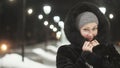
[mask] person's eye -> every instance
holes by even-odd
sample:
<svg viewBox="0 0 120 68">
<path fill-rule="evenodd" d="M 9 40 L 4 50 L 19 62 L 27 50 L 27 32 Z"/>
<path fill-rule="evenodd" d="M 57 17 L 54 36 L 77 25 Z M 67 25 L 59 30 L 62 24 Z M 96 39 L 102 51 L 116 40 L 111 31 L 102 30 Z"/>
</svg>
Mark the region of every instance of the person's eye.
<svg viewBox="0 0 120 68">
<path fill-rule="evenodd" d="M 97 30 L 99 28 L 93 28 L 93 30 Z"/>
<path fill-rule="evenodd" d="M 88 31 L 90 29 L 83 29 L 84 31 Z"/>
</svg>

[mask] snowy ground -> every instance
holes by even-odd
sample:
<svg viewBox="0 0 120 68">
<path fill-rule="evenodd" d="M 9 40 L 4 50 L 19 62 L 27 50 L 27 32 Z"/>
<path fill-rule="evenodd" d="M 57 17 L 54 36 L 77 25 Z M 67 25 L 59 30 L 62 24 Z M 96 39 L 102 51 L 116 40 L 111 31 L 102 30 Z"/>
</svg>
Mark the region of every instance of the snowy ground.
<svg viewBox="0 0 120 68">
<path fill-rule="evenodd" d="M 39 63 L 29 59 L 26 57 L 24 58 L 24 62 L 22 62 L 22 56 L 18 54 L 15 53 L 7 54 L 3 57 L 0 59 L 0 68 L 56 68 L 55 64 L 56 58 L 56 54 L 54 54 L 48 51 L 46 51 L 40 48 L 35 48 L 31 50 L 33 51 L 31 52 L 38 54 L 40 57 L 41 58 L 44 60 L 43 63 Z M 52 49 L 51 50 L 56 52 L 57 50 L 58 49 L 52 46 L 50 46 L 46 48 Z"/>
<path fill-rule="evenodd" d="M 45 50 L 39 47 L 32 48 L 31 51 L 33 53 L 38 55 L 43 61 L 42 63 L 36 62 L 32 60 L 27 57 L 24 58 L 24 63 L 22 60 L 22 56 L 16 53 L 6 54 L 4 57 L 0 58 L 0 68 L 56 68 L 56 64 L 55 66 L 56 62 L 56 53 L 55 55 L 56 51 L 57 53 L 58 47 L 50 45 L 46 47 L 48 49 L 46 50 L 51 50 L 49 51 L 45 51 Z M 116 46 L 118 47 L 115 46 L 117 49 L 120 54 L 120 47 Z M 49 52 L 51 51 L 52 51 L 53 52 Z"/>
<path fill-rule="evenodd" d="M 23 59 L 21 59 L 22 57 L 20 55 L 16 54 L 7 54 L 2 58 L 0 60 L 0 68 L 55 68 L 55 66 L 50 66 L 43 64 L 35 62 L 27 58 L 26 57 L 24 62 L 20 61 Z"/>
</svg>

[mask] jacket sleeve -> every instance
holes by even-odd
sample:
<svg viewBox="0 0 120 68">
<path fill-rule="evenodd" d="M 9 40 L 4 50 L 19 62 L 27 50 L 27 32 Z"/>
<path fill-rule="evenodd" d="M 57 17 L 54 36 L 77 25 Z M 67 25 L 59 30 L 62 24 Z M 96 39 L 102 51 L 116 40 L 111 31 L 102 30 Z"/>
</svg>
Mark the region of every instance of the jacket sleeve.
<svg viewBox="0 0 120 68">
<path fill-rule="evenodd" d="M 77 60 L 75 60 L 75 63 L 73 59 L 75 59 L 76 58 L 71 57 L 73 58 L 70 57 L 72 56 L 71 51 L 68 47 L 63 46 L 59 48 L 57 54 L 56 60 L 56 64 L 57 68 L 88 68 L 84 66 L 87 66 L 83 63 L 82 62 L 81 57 L 78 57 Z"/>
<path fill-rule="evenodd" d="M 94 53 L 92 53 L 88 51 L 83 51 L 81 55 L 84 60 L 89 64 L 95 67 L 100 68 L 98 67 L 103 68 L 101 64 L 102 64 L 102 58 L 98 55 Z"/>
<path fill-rule="evenodd" d="M 94 47 L 94 52 L 92 53 L 88 52 L 84 52 L 82 53 L 82 57 L 90 64 L 94 66 L 100 68 L 98 67 L 105 68 L 120 68 L 120 55 L 119 54 L 112 45 L 108 46 L 103 47 L 99 46 L 95 48 Z"/>
<path fill-rule="evenodd" d="M 120 55 L 113 45 L 110 45 L 108 48 L 109 57 L 108 57 L 110 64 L 114 66 L 114 68 L 120 68 Z"/>
</svg>

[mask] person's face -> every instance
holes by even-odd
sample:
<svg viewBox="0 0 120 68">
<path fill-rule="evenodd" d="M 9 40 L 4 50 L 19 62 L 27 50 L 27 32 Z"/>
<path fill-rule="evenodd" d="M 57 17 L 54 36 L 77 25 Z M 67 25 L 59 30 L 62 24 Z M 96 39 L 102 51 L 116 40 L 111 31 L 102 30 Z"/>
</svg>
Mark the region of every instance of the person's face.
<svg viewBox="0 0 120 68">
<path fill-rule="evenodd" d="M 98 31 L 98 27 L 97 23 L 93 22 L 94 23 L 89 23 L 84 25 L 81 27 L 80 28 L 80 32 L 82 36 L 86 39 L 90 41 L 94 39 L 93 38 L 97 35 Z"/>
</svg>

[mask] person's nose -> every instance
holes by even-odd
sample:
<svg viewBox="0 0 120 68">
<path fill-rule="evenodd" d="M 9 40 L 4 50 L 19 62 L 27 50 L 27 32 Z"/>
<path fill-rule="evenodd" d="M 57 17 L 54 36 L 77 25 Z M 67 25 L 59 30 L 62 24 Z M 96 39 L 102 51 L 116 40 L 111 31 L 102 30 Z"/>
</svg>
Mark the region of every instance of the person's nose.
<svg viewBox="0 0 120 68">
<path fill-rule="evenodd" d="M 95 34 L 92 33 L 94 33 L 91 29 L 88 34 L 89 37 L 91 37 Z"/>
</svg>

